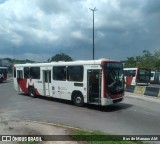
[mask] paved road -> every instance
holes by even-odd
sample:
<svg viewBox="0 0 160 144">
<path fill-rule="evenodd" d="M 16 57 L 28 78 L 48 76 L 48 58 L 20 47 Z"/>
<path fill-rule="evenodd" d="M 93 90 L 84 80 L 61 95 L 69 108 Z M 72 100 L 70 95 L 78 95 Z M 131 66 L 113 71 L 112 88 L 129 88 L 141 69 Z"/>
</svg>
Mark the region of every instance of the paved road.
<svg viewBox="0 0 160 144">
<path fill-rule="evenodd" d="M 150 84 L 149 87 L 153 87 L 160 88 L 160 84 Z"/>
<path fill-rule="evenodd" d="M 125 99 L 122 103 L 115 105 L 106 107 L 102 107 L 86 105 L 86 106 L 81 108 L 73 105 L 69 102 L 57 100 L 46 98 L 32 98 L 28 96 L 21 94 L 17 94 L 14 89 L 12 80 L 5 83 L 0 84 L 0 121 L 11 120 L 30 120 L 51 122 L 73 126 L 91 130 L 99 130 L 113 134 L 159 134 L 160 130 L 160 99 L 153 99 L 153 100 L 141 98 L 141 99 L 137 98 L 133 98 L 133 96 L 129 97 L 130 93 L 127 93 Z"/>
</svg>

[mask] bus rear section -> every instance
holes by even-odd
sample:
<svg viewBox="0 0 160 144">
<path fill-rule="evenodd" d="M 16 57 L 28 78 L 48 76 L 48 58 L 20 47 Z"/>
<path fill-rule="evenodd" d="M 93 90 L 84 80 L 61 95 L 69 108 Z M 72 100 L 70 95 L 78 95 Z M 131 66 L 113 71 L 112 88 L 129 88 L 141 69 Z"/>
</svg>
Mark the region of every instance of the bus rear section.
<svg viewBox="0 0 160 144">
<path fill-rule="evenodd" d="M 150 82 L 151 71 L 150 69 L 142 68 L 124 68 L 124 70 L 125 82 L 126 86 L 131 85 L 141 85 L 148 86 Z"/>
<path fill-rule="evenodd" d="M 0 82 L 6 81 L 7 79 L 8 68 L 6 67 L 0 67 Z"/>
<path fill-rule="evenodd" d="M 124 83 L 123 66 L 121 62 L 117 62 L 109 60 L 92 60 L 90 61 L 84 61 L 62 62 L 45 63 L 39 64 L 31 64 L 15 65 L 14 70 L 14 86 L 16 90 L 28 94 L 33 97 L 36 96 L 44 96 L 73 101 L 75 105 L 83 107 L 84 103 L 104 106 L 113 104 L 119 102 L 123 100 L 124 92 Z"/>
</svg>

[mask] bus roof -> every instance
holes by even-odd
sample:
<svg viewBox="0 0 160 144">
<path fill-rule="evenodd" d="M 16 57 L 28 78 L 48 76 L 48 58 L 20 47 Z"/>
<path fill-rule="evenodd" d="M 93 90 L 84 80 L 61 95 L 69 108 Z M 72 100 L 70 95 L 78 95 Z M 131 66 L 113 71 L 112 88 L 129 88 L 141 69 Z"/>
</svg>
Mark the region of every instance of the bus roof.
<svg viewBox="0 0 160 144">
<path fill-rule="evenodd" d="M 100 59 L 98 60 L 82 60 L 72 61 L 66 62 L 62 61 L 56 62 L 42 63 L 33 63 L 19 64 L 15 64 L 14 67 L 20 67 L 29 66 L 27 67 L 32 66 L 54 66 L 52 65 L 56 66 L 71 65 L 88 65 L 101 64 L 103 62 L 120 62 L 118 61 L 107 59 Z"/>
<path fill-rule="evenodd" d="M 139 68 L 124 68 L 124 70 L 137 70 Z"/>
<path fill-rule="evenodd" d="M 123 70 L 134 70 L 141 69 L 148 70 L 152 70 L 148 68 L 138 67 L 136 68 L 123 68 Z"/>
</svg>

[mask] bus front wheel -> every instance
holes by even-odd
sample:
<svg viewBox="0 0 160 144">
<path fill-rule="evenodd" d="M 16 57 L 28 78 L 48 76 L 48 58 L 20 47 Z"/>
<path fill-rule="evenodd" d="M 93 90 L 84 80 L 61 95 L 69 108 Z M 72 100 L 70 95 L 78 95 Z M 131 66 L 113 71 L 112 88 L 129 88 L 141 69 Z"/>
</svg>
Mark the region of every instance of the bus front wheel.
<svg viewBox="0 0 160 144">
<path fill-rule="evenodd" d="M 77 93 L 76 93 L 73 100 L 75 105 L 81 107 L 84 105 L 84 99 L 82 95 L 83 94 Z"/>
<path fill-rule="evenodd" d="M 30 87 L 28 93 L 31 97 L 35 98 L 36 96 L 35 90 L 34 87 Z"/>
</svg>

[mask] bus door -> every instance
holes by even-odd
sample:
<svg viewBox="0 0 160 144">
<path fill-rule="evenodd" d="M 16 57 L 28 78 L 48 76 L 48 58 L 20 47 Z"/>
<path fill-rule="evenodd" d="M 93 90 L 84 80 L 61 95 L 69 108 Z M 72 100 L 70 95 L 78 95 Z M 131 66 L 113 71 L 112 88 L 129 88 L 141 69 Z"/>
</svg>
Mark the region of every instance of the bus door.
<svg viewBox="0 0 160 144">
<path fill-rule="evenodd" d="M 87 71 L 87 84 L 88 88 L 87 95 L 88 103 L 100 105 L 101 103 L 101 85 L 102 75 L 102 71 L 97 69 L 93 70 L 95 69 L 91 69 Z"/>
<path fill-rule="evenodd" d="M 51 70 L 43 70 L 43 86 L 44 96 L 50 96 L 51 84 Z"/>
<path fill-rule="evenodd" d="M 18 87 L 18 91 L 22 91 L 21 87 L 23 87 L 23 70 L 17 70 L 17 77 Z"/>
</svg>

